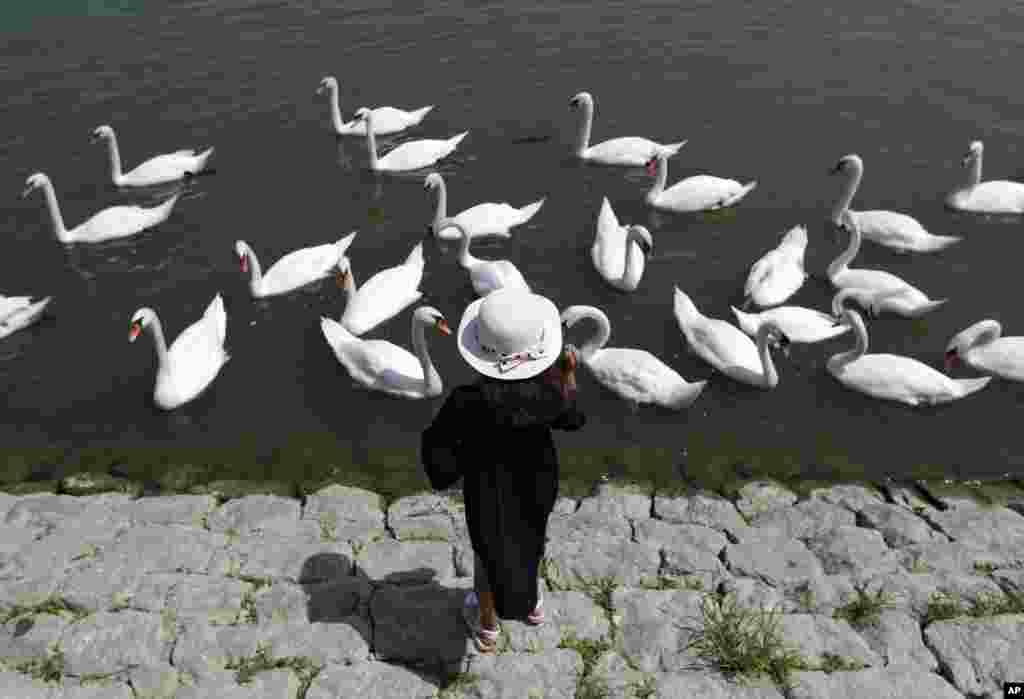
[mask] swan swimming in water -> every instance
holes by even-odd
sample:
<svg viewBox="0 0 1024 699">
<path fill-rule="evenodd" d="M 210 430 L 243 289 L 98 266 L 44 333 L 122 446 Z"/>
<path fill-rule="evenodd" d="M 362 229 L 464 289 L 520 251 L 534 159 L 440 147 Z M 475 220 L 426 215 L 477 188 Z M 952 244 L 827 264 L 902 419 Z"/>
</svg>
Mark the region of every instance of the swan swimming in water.
<svg viewBox="0 0 1024 699">
<path fill-rule="evenodd" d="M 510 228 L 526 223 L 535 216 L 544 203 L 545 199 L 540 200 L 516 209 L 507 203 L 483 202 L 463 211 L 451 218 L 465 227 L 472 237 L 496 236 L 506 238 L 511 237 Z M 424 189 L 436 189 L 438 193 L 434 220 L 431 225 L 431 230 L 437 238 L 444 240 L 459 240 L 460 236 L 454 228 L 439 228 L 442 221 L 447 218 L 447 196 L 446 183 L 440 173 L 432 172 L 424 179 Z"/>
<path fill-rule="evenodd" d="M 1002 327 L 998 320 L 986 319 L 973 324 L 953 337 L 947 345 L 945 356 L 945 364 L 948 371 L 962 363 L 976 370 L 1014 381 L 1024 381 L 1024 336 L 1001 337 Z"/>
<path fill-rule="evenodd" d="M 115 132 L 109 125 L 101 125 L 93 131 L 93 142 L 106 141 L 108 145 L 112 183 L 119 187 L 142 187 L 170 183 L 198 174 L 206 169 L 208 162 L 214 151 L 212 147 L 199 153 L 192 148 L 155 156 L 143 162 L 127 173 L 122 173 L 122 164 Z"/>
<path fill-rule="evenodd" d="M 53 297 L 49 296 L 41 299 L 29 296 L 4 297 L 0 295 L 0 339 L 7 337 L 13 333 L 34 323 L 40 318 Z"/>
<path fill-rule="evenodd" d="M 351 335 L 361 336 L 420 300 L 422 293 L 419 289 L 423 275 L 425 262 L 422 243 L 417 243 L 402 264 L 379 271 L 357 289 L 349 258 L 345 257 L 338 275 L 338 284 L 345 290 L 347 301 L 340 322 Z"/>
<path fill-rule="evenodd" d="M 784 235 L 778 246 L 768 252 L 752 265 L 744 287 L 745 305 L 752 303 L 763 308 L 782 304 L 798 291 L 807 279 L 804 263 L 806 250 L 808 244 L 807 229 L 803 226 L 796 226 Z"/>
<path fill-rule="evenodd" d="M 382 156 L 378 156 L 375 135 L 374 115 L 368 108 L 361 108 L 356 113 L 357 119 L 366 123 L 366 133 L 371 169 L 375 171 L 406 171 L 422 169 L 431 166 L 454 151 L 466 136 L 468 130 L 448 139 L 422 139 L 401 143 Z"/>
<path fill-rule="evenodd" d="M 643 166 L 653 157 L 660 154 L 672 158 L 688 141 L 669 144 L 660 144 L 646 138 L 638 137 L 618 137 L 590 146 L 590 141 L 594 111 L 594 101 L 592 95 L 585 91 L 577 94 L 569 100 L 570 108 L 582 108 L 582 118 L 579 129 L 575 154 L 581 159 L 609 165 L 634 166 L 638 167 Z"/>
<path fill-rule="evenodd" d="M 409 111 L 388 106 L 379 107 L 371 109 L 375 133 L 380 136 L 395 134 L 413 127 L 421 123 L 434 107 L 432 105 Z M 333 128 L 337 135 L 354 135 L 365 136 L 367 132 L 367 123 L 357 118 L 347 123 L 342 120 L 339 103 L 339 87 L 337 79 L 329 75 L 322 79 L 316 93 L 329 95 L 331 115 Z"/>
<path fill-rule="evenodd" d="M 471 255 L 469 251 L 471 237 L 465 227 L 451 219 L 447 219 L 440 224 L 443 227 L 453 227 L 460 234 L 461 240 L 458 256 L 459 263 L 469 274 L 471 283 L 478 296 L 483 297 L 499 289 L 514 287 L 529 292 L 530 288 L 518 268 L 510 260 L 482 260 Z"/>
<path fill-rule="evenodd" d="M 629 292 L 636 290 L 644 272 L 646 258 L 653 250 L 653 239 L 646 227 L 638 225 L 621 226 L 607 198 L 605 196 L 598 216 L 596 236 L 591 249 L 591 256 L 595 269 L 608 284 L 619 290 Z"/>
<path fill-rule="evenodd" d="M 679 212 L 692 212 L 717 210 L 735 205 L 757 186 L 757 182 L 753 181 L 743 184 L 735 180 L 704 174 L 687 177 L 666 190 L 668 159 L 661 153 L 647 161 L 647 172 L 656 179 L 645 199 L 653 208 Z"/>
<path fill-rule="evenodd" d="M 829 170 L 829 174 L 842 174 L 847 178 L 840 196 L 832 210 L 831 221 L 839 226 L 843 212 L 848 212 L 856 219 L 864 238 L 899 252 L 933 252 L 943 250 L 960 241 L 961 237 L 930 234 L 916 219 L 904 214 L 885 210 L 853 211 L 849 209 L 861 181 L 864 168 L 862 159 L 856 153 L 841 157 L 834 166 Z"/>
<path fill-rule="evenodd" d="M 356 236 L 354 232 L 336 242 L 294 250 L 281 258 L 264 273 L 257 257 L 246 241 L 236 241 L 235 249 L 240 261 L 242 273 L 250 273 L 250 292 L 255 299 L 286 293 L 329 276 L 332 272 L 348 266 L 345 254 Z"/>
<path fill-rule="evenodd" d="M 963 186 L 956 189 L 947 196 L 946 203 L 949 208 L 969 212 L 1000 214 L 1024 214 L 1024 183 L 1005 180 L 993 180 L 981 182 L 984 145 L 981 141 L 972 141 L 967 153 L 962 160 L 962 165 L 967 171 L 967 181 Z"/>
</svg>

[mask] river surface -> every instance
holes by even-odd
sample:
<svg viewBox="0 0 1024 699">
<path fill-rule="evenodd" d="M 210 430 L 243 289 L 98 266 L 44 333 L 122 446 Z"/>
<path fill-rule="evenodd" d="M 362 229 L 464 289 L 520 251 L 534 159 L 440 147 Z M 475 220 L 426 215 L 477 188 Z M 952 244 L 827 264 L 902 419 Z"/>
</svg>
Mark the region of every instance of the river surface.
<svg viewBox="0 0 1024 699">
<path fill-rule="evenodd" d="M 422 188 L 423 175 L 373 175 L 362 138 L 337 139 L 330 128 L 327 101 L 313 93 L 324 74 L 338 76 L 345 119 L 359 106 L 437 107 L 419 127 L 395 140 L 471 133 L 440 169 L 447 181 L 450 212 L 487 200 L 523 204 L 548 197 L 540 213 L 509 240 L 473 246 L 479 256 L 514 260 L 533 287 L 559 305 L 596 304 L 612 318 L 612 345 L 648 349 L 690 380 L 713 379 L 696 404 L 681 414 L 646 408 L 635 414 L 585 374 L 579 382 L 588 428 L 558 438 L 574 469 L 634 474 L 653 469 L 775 466 L 810 478 L 837 471 L 877 477 L 930 473 L 969 478 L 1024 471 L 1024 386 L 996 379 L 982 393 L 941 408 L 915 410 L 865 397 L 841 387 L 824 369 L 828 357 L 850 346 L 849 338 L 795 348 L 777 361 L 781 382 L 770 392 L 726 380 L 686 349 L 672 311 L 673 286 L 685 290 L 705 314 L 731 320 L 749 266 L 795 224 L 808 225 L 810 280 L 790 302 L 827 310 L 831 291 L 821 274 L 847 242 L 825 222 L 841 183 L 825 173 L 845 153 L 861 154 L 866 172 L 854 207 L 890 209 L 914 215 L 933 233 L 963 235 L 964 242 L 940 254 L 901 256 L 866 242 L 854 266 L 888 269 L 949 304 L 924 319 L 868 318 L 871 350 L 908 355 L 941 369 L 945 344 L 955 333 L 982 318 L 998 318 L 1008 334 L 1024 334 L 1020 284 L 1024 220 L 955 214 L 944 209 L 943 196 L 966 175 L 959 162 L 971 139 L 984 139 L 986 179 L 1024 177 L 1024 108 L 1018 62 L 1024 48 L 1024 6 L 997 2 L 652 2 L 297 2 L 181 0 L 118 3 L 77 2 L 0 22 L 0 228 L 0 293 L 56 296 L 45 321 L 0 342 L 1 443 L 8 454 L 49 445 L 66 465 L 107 450 L 139 449 L 158 471 L 174 450 L 249 477 L 318 475 L 328 464 L 372 480 L 378 472 L 413 469 L 418 436 L 441 402 L 398 400 L 354 388 L 320 334 L 319 317 L 340 315 L 345 300 L 333 280 L 285 297 L 253 302 L 233 251 L 234 240 L 246 239 L 266 266 L 288 251 L 360 232 L 350 252 L 357 281 L 404 259 L 433 215 L 434 197 Z M 90 131 L 102 123 L 115 127 L 127 166 L 156 153 L 213 144 L 216 172 L 191 182 L 168 221 L 135 239 L 67 249 L 55 240 L 41 194 L 18 200 L 26 177 L 39 170 L 51 176 L 68 225 L 116 202 L 158 202 L 167 192 L 119 192 L 109 182 L 105 146 L 90 144 Z M 732 212 L 699 216 L 655 214 L 643 200 L 651 180 L 643 170 L 583 165 L 571 156 L 579 116 L 567 102 L 580 89 L 596 97 L 593 142 L 626 134 L 689 143 L 670 163 L 669 182 L 701 171 L 760 184 Z M 156 310 L 171 338 L 200 315 L 217 291 L 226 299 L 230 361 L 207 393 L 178 412 L 164 413 L 151 404 L 157 358 L 150 340 L 128 343 L 131 314 L 144 305 Z M 639 289 L 625 296 L 604 286 L 589 260 L 599 205 L 607 195 L 621 221 L 649 226 L 656 246 Z M 473 293 L 453 251 L 427 244 L 424 296 L 455 325 Z M 448 388 L 472 379 L 451 338 L 430 337 L 431 353 Z M 370 334 L 409 346 L 410 310 Z M 579 344 L 592 329 L 583 325 L 569 336 Z"/>
</svg>

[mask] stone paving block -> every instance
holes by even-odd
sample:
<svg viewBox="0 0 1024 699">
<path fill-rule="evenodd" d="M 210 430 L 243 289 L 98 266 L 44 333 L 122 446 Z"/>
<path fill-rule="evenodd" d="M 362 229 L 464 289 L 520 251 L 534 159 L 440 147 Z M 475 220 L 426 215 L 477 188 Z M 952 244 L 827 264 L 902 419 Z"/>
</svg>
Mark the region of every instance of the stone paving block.
<svg viewBox="0 0 1024 699">
<path fill-rule="evenodd" d="M 789 695 L 789 699 L 862 699 L 868 697 L 883 699 L 963 699 L 962 695 L 940 676 L 923 670 L 916 666 L 889 666 L 882 668 L 870 668 L 859 671 L 826 673 L 818 671 L 793 673 L 794 686 Z"/>
<path fill-rule="evenodd" d="M 799 582 L 812 577 L 824 575 L 824 571 L 818 559 L 801 541 L 783 536 L 775 536 L 770 534 L 761 538 L 746 539 L 740 543 L 727 546 L 724 554 L 728 568 L 734 576 L 745 576 L 759 579 L 770 585 L 776 586 L 789 582 Z"/>
<path fill-rule="evenodd" d="M 557 586 L 569 589 L 583 589 L 588 585 L 604 579 L 613 579 L 618 586 L 637 586 L 643 581 L 657 576 L 661 563 L 659 548 L 649 543 L 636 543 L 628 537 L 606 535 L 595 531 L 589 539 L 551 539 L 546 546 L 547 575 L 557 581 Z"/>
<path fill-rule="evenodd" d="M 663 591 L 631 589 L 615 590 L 612 597 L 616 625 L 619 631 L 616 650 L 643 672 L 668 671 L 678 671 L 683 664 L 692 661 L 692 655 L 687 651 L 687 647 L 695 632 L 701 628 L 701 605 L 704 597 L 701 593 L 685 590 Z"/>
<path fill-rule="evenodd" d="M 212 512 L 207 518 L 208 526 L 211 531 L 223 533 L 233 531 L 239 534 L 268 533 L 288 537 L 296 534 L 301 511 L 301 504 L 296 499 L 270 495 L 252 495 L 228 501 Z"/>
<path fill-rule="evenodd" d="M 357 571 L 374 581 L 394 584 L 417 583 L 427 582 L 433 579 L 441 579 L 454 577 L 454 562 L 452 546 L 446 542 L 431 541 L 401 542 L 393 540 L 384 540 L 369 544 L 361 550 L 356 558 Z"/>
<path fill-rule="evenodd" d="M 118 512 L 135 524 L 158 525 L 177 525 L 204 528 L 208 515 L 217 508 L 216 498 L 208 495 L 167 495 L 163 496 L 143 497 L 129 502 L 118 508 Z"/>
<path fill-rule="evenodd" d="M 211 574 L 251 577 L 300 583 L 330 580 L 351 576 L 355 573 L 351 545 L 345 542 L 323 542 L 265 534 L 235 541 L 216 553 L 209 566 Z"/>
<path fill-rule="evenodd" d="M 97 612 L 70 626 L 62 637 L 61 645 L 64 655 L 65 672 L 72 675 L 95 674 L 109 674 L 126 671 L 135 666 L 158 665 L 169 661 L 173 636 L 168 634 L 159 615 L 128 610 L 115 613 L 107 612 Z"/>
<path fill-rule="evenodd" d="M 522 699 L 528 697 L 543 697 L 547 699 L 575 699 L 577 678 L 582 674 L 583 663 L 578 653 L 567 648 L 539 654 L 523 654 L 509 653 L 494 655 L 475 655 L 470 659 L 469 672 L 477 679 L 460 693 L 463 699 Z"/>
<path fill-rule="evenodd" d="M 692 524 L 704 526 L 726 532 L 735 537 L 749 526 L 733 503 L 719 496 L 701 493 L 692 496 L 678 497 L 654 496 L 654 516 L 667 522 L 677 524 Z"/>
<path fill-rule="evenodd" d="M 370 603 L 370 611 L 374 624 L 374 649 L 378 659 L 402 662 L 451 662 L 462 659 L 471 647 L 466 628 L 461 616 L 461 609 L 467 591 L 472 588 L 472 581 L 467 579 L 450 579 L 419 585 L 386 585 L 375 591 Z"/>
<path fill-rule="evenodd" d="M 568 591 L 564 592 L 545 592 L 543 605 L 547 622 L 536 628 L 522 621 L 502 620 L 501 625 L 509 650 L 515 652 L 529 652 L 554 650 L 565 639 L 572 637 L 597 642 L 603 639 L 610 639 L 610 623 L 604 610 L 588 595 L 581 592 Z"/>
<path fill-rule="evenodd" d="M 316 676 L 306 694 L 306 699 L 336 699 L 340 697 L 350 697 L 362 699 L 437 699 L 440 681 L 423 671 L 383 662 L 368 662 L 351 665 L 330 664 Z"/>
<path fill-rule="evenodd" d="M 967 695 L 999 696 L 1003 683 L 1009 681 L 1021 681 L 1024 667 L 1024 613 L 986 618 L 973 618 L 963 617 L 946 621 L 938 621 L 928 625 L 924 632 L 927 644 L 934 652 L 941 666 L 947 668 L 957 689 Z"/>
</svg>

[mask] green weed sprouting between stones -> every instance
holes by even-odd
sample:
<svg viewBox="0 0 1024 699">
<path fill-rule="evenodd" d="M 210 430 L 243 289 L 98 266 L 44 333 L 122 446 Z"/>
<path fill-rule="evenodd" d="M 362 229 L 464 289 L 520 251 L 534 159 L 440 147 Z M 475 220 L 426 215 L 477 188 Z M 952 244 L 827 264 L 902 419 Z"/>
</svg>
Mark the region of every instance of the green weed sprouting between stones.
<svg viewBox="0 0 1024 699">
<path fill-rule="evenodd" d="M 440 692 L 438 699 L 461 699 L 464 692 L 473 688 L 479 682 L 479 676 L 473 673 L 467 672 L 460 672 L 451 677 Z"/>
<path fill-rule="evenodd" d="M 846 659 L 836 654 L 830 653 L 823 653 L 823 660 L 820 667 L 821 670 L 827 673 L 832 673 L 838 671 L 854 671 L 864 669 L 865 665 L 859 661 Z"/>
<path fill-rule="evenodd" d="M 0 666 L 28 675 L 43 682 L 52 683 L 60 683 L 64 673 L 64 657 L 59 645 L 48 649 L 44 657 L 39 657 L 12 662 L 5 660 L 0 660 Z"/>
<path fill-rule="evenodd" d="M 1006 614 L 1019 614 L 1024 613 L 1024 592 L 990 593 L 981 593 L 969 608 L 960 597 L 944 592 L 934 592 L 929 600 L 924 616 L 925 626 L 935 621 L 942 621 L 964 616 L 969 616 L 977 618 L 988 617 Z"/>
<path fill-rule="evenodd" d="M 740 605 L 731 593 L 721 597 L 709 594 L 704 597 L 701 605 L 702 627 L 696 630 L 686 647 L 705 661 L 709 661 L 724 674 L 750 678 L 767 675 L 780 685 L 788 686 L 791 672 L 808 669 L 807 662 L 783 640 L 779 624 L 779 613 L 776 609 L 748 608 Z"/>
<path fill-rule="evenodd" d="M 578 679 L 575 699 L 607 699 L 609 692 L 605 679 L 592 675 L 597 660 L 606 652 L 612 649 L 612 645 L 608 639 L 603 637 L 598 640 L 578 638 L 575 633 L 569 632 L 559 643 L 559 648 L 575 650 L 581 657 L 583 664 L 583 669 Z"/>
<path fill-rule="evenodd" d="M 58 616 L 70 616 L 73 621 L 77 621 L 89 615 L 91 611 L 74 604 L 59 596 L 52 596 L 38 603 L 31 605 L 15 605 L 5 611 L 0 618 L 0 624 L 5 624 L 12 621 L 43 614 Z"/>
<path fill-rule="evenodd" d="M 891 596 L 881 588 L 874 593 L 868 592 L 866 583 L 862 585 L 855 585 L 856 598 L 847 604 L 836 609 L 833 615 L 835 619 L 843 619 L 856 628 L 861 628 L 875 622 L 879 617 L 883 609 L 891 605 Z"/>
<path fill-rule="evenodd" d="M 245 685 L 251 682 L 256 675 L 262 672 L 277 669 L 287 669 L 299 676 L 301 684 L 298 696 L 304 696 L 315 676 L 322 670 L 322 666 L 307 657 L 301 656 L 295 656 L 276 658 L 272 657 L 270 646 L 266 644 L 258 644 L 254 656 L 235 659 L 226 664 L 225 669 L 235 671 L 238 684 Z"/>
</svg>

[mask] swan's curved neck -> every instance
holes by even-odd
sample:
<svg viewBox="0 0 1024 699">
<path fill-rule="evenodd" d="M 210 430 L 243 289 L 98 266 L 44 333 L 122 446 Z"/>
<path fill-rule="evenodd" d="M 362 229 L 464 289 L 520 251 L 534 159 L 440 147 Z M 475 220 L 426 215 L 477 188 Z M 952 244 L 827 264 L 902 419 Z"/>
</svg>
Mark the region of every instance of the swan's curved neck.
<svg viewBox="0 0 1024 699">
<path fill-rule="evenodd" d="M 963 352 L 992 343 L 1000 337 L 1002 332 L 1001 324 L 994 320 L 984 320 L 978 322 L 967 331 L 962 334 L 961 344 Z"/>
<path fill-rule="evenodd" d="M 777 385 L 779 380 L 776 368 L 768 348 L 768 341 L 773 329 L 769 324 L 765 323 L 759 328 L 757 336 L 757 347 L 763 371 L 763 382 L 766 387 L 773 387 Z"/>
<path fill-rule="evenodd" d="M 581 100 L 582 106 L 582 118 L 578 129 L 576 155 L 581 155 L 587 150 L 591 136 L 594 108 L 593 100 L 585 98 Z"/>
<path fill-rule="evenodd" d="M 622 278 L 623 281 L 630 279 L 633 272 L 633 268 L 635 263 L 635 256 L 631 254 L 631 242 L 636 242 L 638 246 L 643 239 L 634 229 L 630 228 L 627 232 L 626 241 L 624 248 L 625 261 L 624 262 Z"/>
<path fill-rule="evenodd" d="M 343 120 L 340 110 L 339 91 L 337 86 L 332 85 L 328 88 L 329 92 L 329 97 L 330 113 L 335 130 L 339 132 L 343 130 Z"/>
<path fill-rule="evenodd" d="M 146 324 L 153 337 L 155 347 L 158 358 L 159 368 L 162 369 L 166 368 L 168 364 L 168 352 L 164 332 L 162 328 L 162 324 L 155 312 L 151 317 L 150 322 Z"/>
<path fill-rule="evenodd" d="M 414 315 L 412 331 L 412 341 L 415 353 L 420 362 L 424 378 L 424 385 L 423 389 L 424 395 L 438 395 L 443 392 L 443 384 L 440 376 L 430 357 L 425 336 L 426 322 Z"/>
<path fill-rule="evenodd" d="M 65 226 L 52 182 L 46 181 L 43 187 L 44 194 L 54 230 L 56 236 L 61 243 L 71 243 L 73 240 Z"/>
<path fill-rule="evenodd" d="M 647 200 L 651 201 L 657 198 L 663 191 L 667 182 L 667 158 L 659 156 L 657 159 L 657 174 L 653 185 L 647 195 Z"/>
<path fill-rule="evenodd" d="M 112 176 L 115 184 L 120 184 L 123 175 L 122 170 L 122 162 L 119 152 L 119 148 L 115 133 L 110 131 L 107 138 L 108 152 Z"/>
<path fill-rule="evenodd" d="M 972 161 L 968 170 L 968 176 L 966 186 L 971 189 L 980 183 L 982 174 L 982 153 L 978 153 Z"/>
<path fill-rule="evenodd" d="M 376 169 L 378 165 L 378 157 L 374 131 L 373 130 L 372 115 L 368 112 L 365 117 L 367 137 L 370 165 L 372 169 Z"/>
<path fill-rule="evenodd" d="M 461 266 L 468 269 L 478 264 L 480 260 L 469 253 L 471 237 L 465 229 L 459 226 L 454 226 L 461 236 L 458 258 Z M 451 223 L 450 218 L 448 223 Z"/>
<path fill-rule="evenodd" d="M 582 317 L 593 319 L 597 323 L 598 331 L 594 336 L 584 343 L 580 350 L 581 358 L 585 362 L 592 358 L 593 355 L 603 348 L 608 341 L 611 333 L 610 322 L 607 316 L 601 310 L 594 307 L 590 307 L 582 310 Z"/>
<path fill-rule="evenodd" d="M 848 209 L 857 191 L 863 175 L 863 167 L 852 163 L 853 170 L 847 178 L 839 197 L 833 208 L 831 216 L 833 222 L 838 225 L 841 220 L 841 216 L 842 212 Z"/>
<path fill-rule="evenodd" d="M 255 291 L 258 290 L 262 280 L 262 270 L 258 258 L 248 244 L 244 243 L 244 251 L 247 257 L 250 267 L 250 288 Z"/>
<path fill-rule="evenodd" d="M 840 365 L 844 365 L 858 359 L 866 353 L 868 348 L 868 337 L 866 328 L 862 319 L 858 313 L 848 309 L 843 314 L 845 322 L 853 328 L 856 339 L 856 343 L 853 349 L 835 356 L 831 361 Z"/>
<path fill-rule="evenodd" d="M 830 279 L 834 279 L 838 275 L 846 270 L 849 263 L 855 258 L 859 251 L 861 244 L 861 235 L 858 226 L 852 225 L 850 231 L 850 240 L 846 249 L 831 263 L 827 269 L 827 275 Z"/>
<path fill-rule="evenodd" d="M 434 221 L 436 233 L 441 228 L 437 228 L 443 219 L 447 217 L 447 206 L 446 185 L 443 179 L 439 179 L 437 186 L 437 203 Z"/>
<path fill-rule="evenodd" d="M 346 306 L 351 303 L 352 298 L 357 294 L 357 285 L 351 265 L 350 264 L 343 284 L 343 288 L 346 298 Z"/>
<path fill-rule="evenodd" d="M 837 318 L 841 318 L 843 313 L 843 305 L 847 299 L 855 295 L 856 289 L 852 287 L 848 287 L 840 290 L 833 298 L 831 307 L 832 315 Z"/>
</svg>

